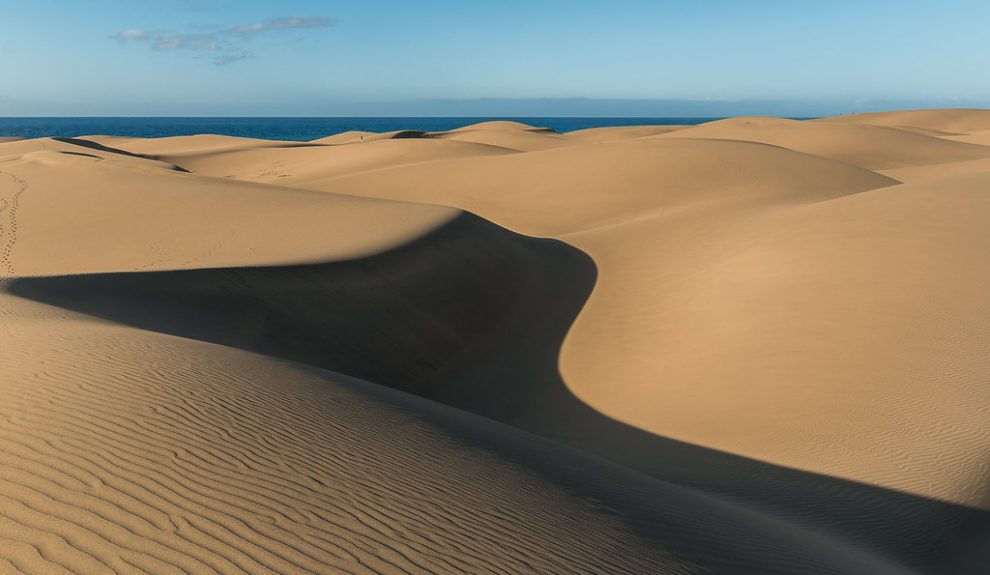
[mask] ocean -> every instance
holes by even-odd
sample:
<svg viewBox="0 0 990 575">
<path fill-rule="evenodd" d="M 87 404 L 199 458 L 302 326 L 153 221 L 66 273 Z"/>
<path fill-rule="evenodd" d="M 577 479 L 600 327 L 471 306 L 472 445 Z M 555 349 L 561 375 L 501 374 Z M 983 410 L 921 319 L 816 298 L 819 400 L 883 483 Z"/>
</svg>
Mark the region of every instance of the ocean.
<svg viewBox="0 0 990 575">
<path fill-rule="evenodd" d="M 479 122 L 495 120 L 511 120 L 564 132 L 588 128 L 607 126 L 696 124 L 719 119 L 708 117 L 513 117 L 304 117 L 300 118 L 280 117 L 9 117 L 0 119 L 0 137 L 70 137 L 86 135 L 113 135 L 135 137 L 161 137 L 209 133 L 235 136 L 281 140 L 307 141 L 350 130 L 377 132 L 401 130 L 444 131 Z"/>
</svg>

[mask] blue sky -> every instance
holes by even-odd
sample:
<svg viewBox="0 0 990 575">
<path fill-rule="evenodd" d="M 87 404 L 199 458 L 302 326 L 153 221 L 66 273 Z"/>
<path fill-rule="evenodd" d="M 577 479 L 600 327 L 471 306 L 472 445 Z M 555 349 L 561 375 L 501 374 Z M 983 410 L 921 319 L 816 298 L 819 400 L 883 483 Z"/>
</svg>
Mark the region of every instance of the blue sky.
<svg viewBox="0 0 990 575">
<path fill-rule="evenodd" d="M 0 115 L 397 115 L 443 111 L 444 101 L 488 99 L 464 108 L 484 113 L 485 105 L 525 116 L 536 98 L 585 98 L 592 109 L 598 100 L 608 100 L 608 110 L 621 116 L 623 99 L 721 102 L 730 110 L 736 101 L 769 100 L 848 110 L 880 102 L 955 105 L 990 102 L 990 44 L 985 23 L 990 22 L 990 3 L 985 0 L 458 0 L 265 1 L 249 0 L 2 0 L 0 28 Z"/>
</svg>

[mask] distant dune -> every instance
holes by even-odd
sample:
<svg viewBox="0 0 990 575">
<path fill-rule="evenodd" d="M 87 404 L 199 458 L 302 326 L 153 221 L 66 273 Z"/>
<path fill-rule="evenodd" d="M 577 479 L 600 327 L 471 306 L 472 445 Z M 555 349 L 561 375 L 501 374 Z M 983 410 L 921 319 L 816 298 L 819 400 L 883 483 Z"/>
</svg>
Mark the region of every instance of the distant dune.
<svg viewBox="0 0 990 575">
<path fill-rule="evenodd" d="M 689 127 L 684 125 L 652 126 L 634 126 L 591 128 L 569 132 L 565 135 L 568 139 L 577 140 L 588 143 L 609 141 L 644 137 L 658 135 L 683 129 Z"/>
<path fill-rule="evenodd" d="M 939 110 L 912 110 L 906 111 L 856 114 L 822 119 L 821 122 L 862 124 L 928 130 L 943 132 L 965 133 L 990 130 L 990 110 L 978 109 L 941 109 Z"/>
<path fill-rule="evenodd" d="M 879 125 L 823 121 L 807 122 L 774 118 L 732 118 L 674 132 L 663 137 L 680 138 L 714 138 L 760 142 L 830 158 L 869 169 L 886 169 L 989 157 L 990 148 L 948 140 L 912 131 Z"/>
<path fill-rule="evenodd" d="M 445 132 L 347 132 L 308 142 L 281 142 L 213 135 L 145 139 L 98 136 L 0 141 L 0 573 L 519 573 L 984 574 L 990 562 L 990 225 L 990 111 L 932 110 L 846 116 L 809 121 L 740 117 L 697 126 L 631 126 L 563 133 L 515 122 L 488 122 Z"/>
</svg>

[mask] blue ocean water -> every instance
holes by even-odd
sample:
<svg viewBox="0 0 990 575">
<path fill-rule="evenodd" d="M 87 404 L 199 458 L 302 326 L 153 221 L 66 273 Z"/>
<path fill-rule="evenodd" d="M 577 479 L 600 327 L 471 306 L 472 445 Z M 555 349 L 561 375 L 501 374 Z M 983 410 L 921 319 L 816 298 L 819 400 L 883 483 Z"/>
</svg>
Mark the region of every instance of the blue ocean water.
<svg viewBox="0 0 990 575">
<path fill-rule="evenodd" d="M 70 137 L 86 135 L 113 135 L 135 137 L 159 137 L 210 133 L 246 137 L 282 140 L 307 141 L 350 130 L 377 132 L 403 130 L 444 131 L 479 122 L 494 120 L 511 120 L 564 132 L 588 128 L 608 126 L 697 124 L 719 119 L 696 117 L 632 117 L 628 118 L 546 117 L 501 118 L 497 117 L 307 117 L 300 118 L 278 117 L 51 117 L 43 118 L 21 117 L 0 118 L 0 137 L 9 136 L 28 138 L 43 137 Z"/>
</svg>

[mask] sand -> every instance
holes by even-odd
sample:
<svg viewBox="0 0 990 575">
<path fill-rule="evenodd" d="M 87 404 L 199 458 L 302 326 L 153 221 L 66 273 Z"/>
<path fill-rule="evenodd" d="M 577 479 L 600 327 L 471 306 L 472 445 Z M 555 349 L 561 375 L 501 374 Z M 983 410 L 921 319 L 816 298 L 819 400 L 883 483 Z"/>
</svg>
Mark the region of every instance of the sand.
<svg viewBox="0 0 990 575">
<path fill-rule="evenodd" d="M 0 573 L 985 573 L 990 560 L 990 386 L 990 225 L 988 111 L 942 110 L 859 115 L 808 121 L 742 117 L 693 127 L 616 127 L 563 134 L 514 122 L 487 123 L 445 132 L 346 133 L 303 143 L 208 136 L 149 139 L 97 136 L 0 142 Z"/>
</svg>

